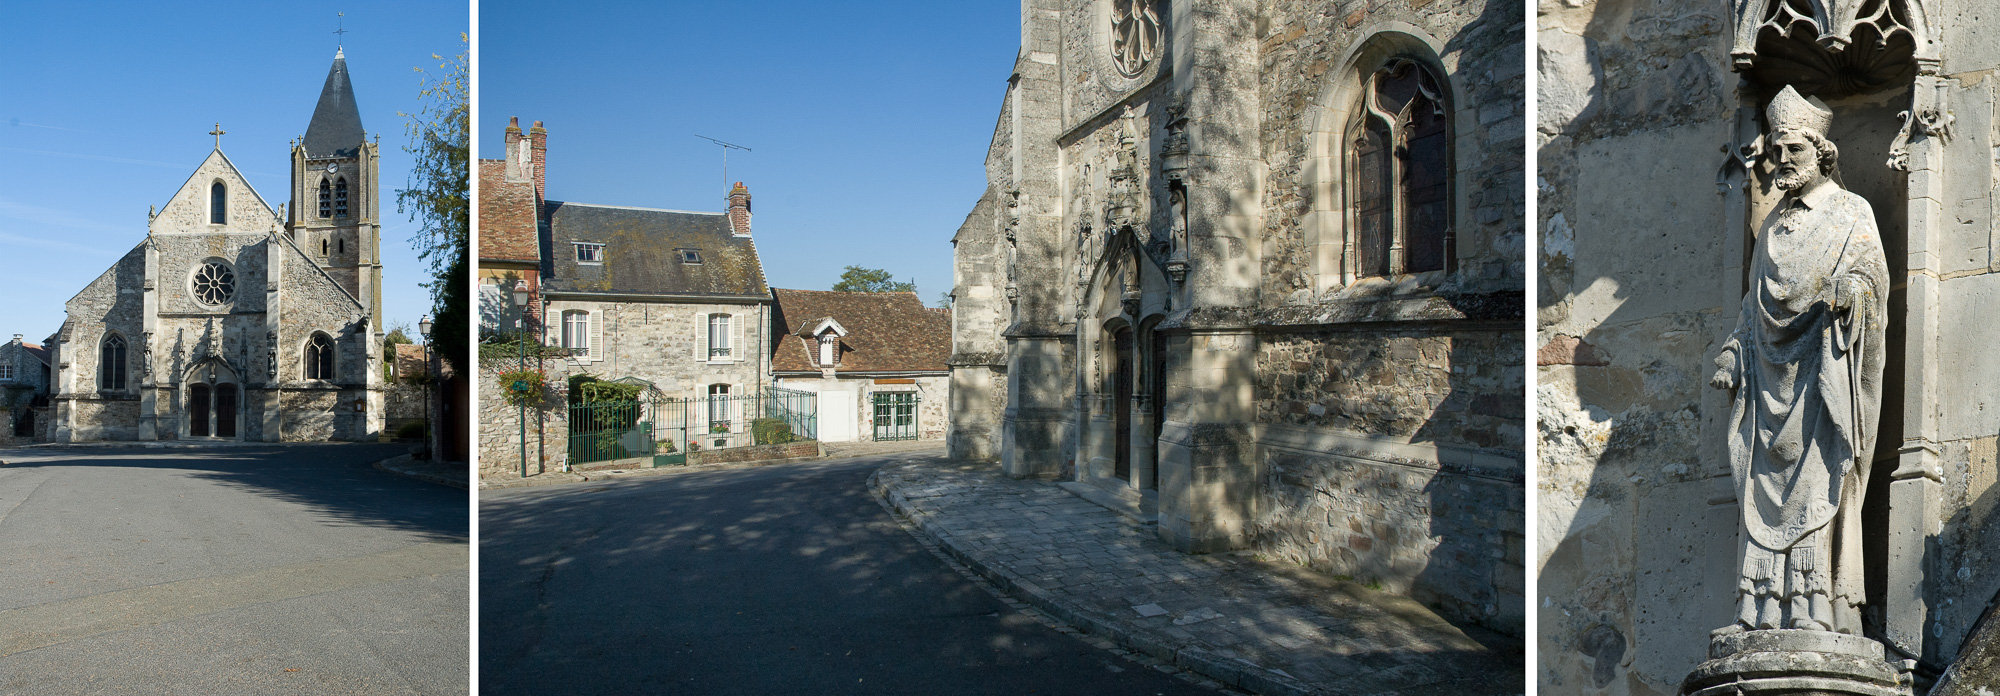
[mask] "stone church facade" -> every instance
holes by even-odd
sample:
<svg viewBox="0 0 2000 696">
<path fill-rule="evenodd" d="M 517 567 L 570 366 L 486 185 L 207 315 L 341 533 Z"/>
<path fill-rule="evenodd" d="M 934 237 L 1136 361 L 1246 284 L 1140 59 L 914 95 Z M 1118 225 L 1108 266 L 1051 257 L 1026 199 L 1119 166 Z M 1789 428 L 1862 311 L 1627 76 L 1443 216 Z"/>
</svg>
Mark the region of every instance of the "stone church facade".
<svg viewBox="0 0 2000 696">
<path fill-rule="evenodd" d="M 164 206 L 151 215 L 146 238 L 66 303 L 66 320 L 52 340 L 54 441 L 133 440 L 355 441 L 377 439 L 383 424 L 381 345 L 378 149 L 363 131 L 343 55 L 336 55 L 304 137 L 292 145 L 290 204 L 273 211 L 218 146 Z"/>
<path fill-rule="evenodd" d="M 986 161 L 989 186 L 956 234 L 950 449 L 955 458 L 997 460 L 1011 476 L 1058 479 L 1073 492 L 1156 522 L 1159 537 L 1188 552 L 1248 548 L 1411 594 L 1452 615 L 1516 633 L 1523 630 L 1524 259 L 1523 18 L 1518 3 L 1467 0 L 1399 3 L 1284 2 L 1272 0 L 1030 0 L 1023 5 L 1021 46 Z"/>
<path fill-rule="evenodd" d="M 1852 499 L 1864 573 L 1859 638 L 1872 664 L 1894 666 L 1890 684 L 1828 686 L 1824 693 L 1990 694 L 2000 687 L 2000 511 L 1995 442 L 2000 439 L 2000 361 L 1992 353 L 1994 307 L 2000 300 L 2000 230 L 1993 201 L 2000 175 L 1995 69 L 2000 67 L 2000 20 L 1986 3 L 1943 0 L 1745 0 L 1727 3 L 1542 2 L 1539 20 L 1540 277 L 1538 594 L 1540 694 L 1687 694 L 1718 653 L 1710 635 L 1737 618 L 1743 506 L 1730 464 L 1731 396 L 1709 384 L 1751 286 L 1760 226 L 1787 199 L 1777 186 L 1775 136 L 1767 111 L 1787 86 L 1831 109 L 1832 179 L 1871 207 L 1888 268 L 1885 355 L 1875 445 L 1855 458 L 1865 483 Z M 1791 678 L 1802 661 L 1760 667 L 1769 679 Z"/>
</svg>

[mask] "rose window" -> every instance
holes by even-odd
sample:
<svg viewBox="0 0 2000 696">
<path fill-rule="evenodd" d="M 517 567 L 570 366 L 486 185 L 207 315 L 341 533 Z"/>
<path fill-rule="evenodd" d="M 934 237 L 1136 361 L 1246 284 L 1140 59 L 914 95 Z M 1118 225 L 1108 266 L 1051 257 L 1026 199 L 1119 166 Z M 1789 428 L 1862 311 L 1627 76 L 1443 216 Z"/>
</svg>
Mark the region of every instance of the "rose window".
<svg viewBox="0 0 2000 696">
<path fill-rule="evenodd" d="M 1163 36 L 1163 29 L 1153 0 L 1111 0 L 1112 58 L 1119 72 L 1127 77 L 1136 77 L 1154 60 L 1158 58 Z"/>
<path fill-rule="evenodd" d="M 207 262 L 195 272 L 193 283 L 193 291 L 196 298 L 201 302 L 208 305 L 219 305 L 231 300 L 234 292 L 234 273 L 226 266 L 217 262 Z"/>
</svg>

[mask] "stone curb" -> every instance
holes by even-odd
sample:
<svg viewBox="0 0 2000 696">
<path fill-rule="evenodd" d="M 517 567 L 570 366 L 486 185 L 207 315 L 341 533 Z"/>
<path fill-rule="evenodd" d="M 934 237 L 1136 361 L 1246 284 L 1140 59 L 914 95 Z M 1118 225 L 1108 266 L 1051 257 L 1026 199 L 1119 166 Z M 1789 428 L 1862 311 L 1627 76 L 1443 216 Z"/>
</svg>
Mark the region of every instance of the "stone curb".
<svg viewBox="0 0 2000 696">
<path fill-rule="evenodd" d="M 935 534 L 926 525 L 927 517 L 916 511 L 901 491 L 891 489 L 882 479 L 882 470 L 877 470 L 868 480 L 868 487 L 946 553 L 1007 593 L 1015 595 L 1048 614 L 1089 634 L 1102 637 L 1131 650 L 1145 654 L 1236 688 L 1271 696 L 1320 696 L 1336 693 L 1327 689 L 1319 689 L 1298 679 L 1238 658 L 1229 658 L 1216 654 L 1196 641 L 1184 641 L 1118 622 L 1066 602 L 1064 598 L 997 564 L 990 564 L 960 546 L 956 538 Z"/>
<path fill-rule="evenodd" d="M 466 482 L 424 472 L 405 469 L 398 465 L 414 460 L 414 454 L 405 454 L 372 463 L 373 468 L 395 474 L 449 487 L 465 490 L 469 487 Z"/>
</svg>

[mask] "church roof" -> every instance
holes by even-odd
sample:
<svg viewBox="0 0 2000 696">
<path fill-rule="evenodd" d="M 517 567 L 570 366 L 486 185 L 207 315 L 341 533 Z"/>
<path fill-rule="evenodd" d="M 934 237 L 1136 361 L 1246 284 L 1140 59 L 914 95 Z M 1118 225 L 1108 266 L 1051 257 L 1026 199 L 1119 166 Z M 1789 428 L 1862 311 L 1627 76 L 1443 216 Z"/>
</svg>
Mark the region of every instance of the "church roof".
<svg viewBox="0 0 2000 696">
<path fill-rule="evenodd" d="M 817 372 L 814 338 L 808 337 L 830 318 L 847 332 L 840 338 L 841 352 L 838 367 L 840 372 L 943 372 L 949 369 L 946 362 L 951 353 L 951 328 L 949 311 L 927 308 L 914 292 L 846 292 L 775 289 L 775 323 L 786 333 L 774 340 L 773 372 Z"/>
<path fill-rule="evenodd" d="M 366 139 L 343 52 L 337 52 L 305 135 L 303 145 L 309 156 L 351 156 Z"/>
<path fill-rule="evenodd" d="M 508 181 L 505 175 L 505 160 L 480 159 L 479 164 L 479 258 L 483 260 L 532 262 L 540 259 L 534 186 L 532 181 Z"/>
<path fill-rule="evenodd" d="M 549 248 L 542 249 L 544 288 L 552 293 L 571 292 L 676 296 L 735 296 L 763 302 L 770 298 L 753 239 L 734 236 L 727 214 L 544 201 L 549 228 Z M 600 244 L 601 263 L 578 263 L 576 244 Z M 695 253 L 693 263 L 683 255 L 687 250 Z"/>
</svg>

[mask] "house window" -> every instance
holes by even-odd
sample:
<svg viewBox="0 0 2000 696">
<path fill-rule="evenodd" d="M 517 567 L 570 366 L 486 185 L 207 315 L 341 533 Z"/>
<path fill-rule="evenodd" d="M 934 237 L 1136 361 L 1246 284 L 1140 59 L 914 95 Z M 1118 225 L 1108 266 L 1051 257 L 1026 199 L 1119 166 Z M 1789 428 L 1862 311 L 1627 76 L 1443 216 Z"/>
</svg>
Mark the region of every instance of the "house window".
<svg viewBox="0 0 2000 696">
<path fill-rule="evenodd" d="M 684 264 L 697 265 L 703 263 L 699 250 L 693 249 L 680 249 L 681 259 Z"/>
<path fill-rule="evenodd" d="M 343 176 L 337 180 L 334 187 L 334 213 L 336 217 L 348 217 L 348 185 Z"/>
<path fill-rule="evenodd" d="M 730 386 L 726 384 L 711 384 L 708 390 L 708 407 L 710 426 L 710 432 L 728 432 L 730 424 Z"/>
<path fill-rule="evenodd" d="M 576 262 L 581 263 L 602 263 L 604 259 L 604 251 L 605 245 L 601 243 L 574 243 L 576 255 Z"/>
<path fill-rule="evenodd" d="M 226 224 L 226 215 L 227 193 L 225 185 L 218 181 L 211 186 L 211 224 Z"/>
<path fill-rule="evenodd" d="M 305 346 L 304 362 L 306 379 L 330 380 L 335 378 L 335 356 L 334 343 L 328 335 L 315 332 Z"/>
<path fill-rule="evenodd" d="M 821 336 L 818 343 L 819 353 L 819 366 L 828 367 L 835 365 L 838 355 L 839 336 L 830 331 Z"/>
<path fill-rule="evenodd" d="M 573 310 L 562 313 L 562 346 L 571 349 L 572 354 L 581 355 L 587 355 L 589 351 L 590 317 L 588 312 L 579 310 Z"/>
<path fill-rule="evenodd" d="M 106 337 L 101 347 L 100 359 L 99 386 L 100 390 L 121 391 L 126 388 L 127 367 L 127 350 L 125 340 L 120 335 L 112 334 Z"/>
<path fill-rule="evenodd" d="M 708 321 L 709 355 L 709 360 L 727 360 L 732 358 L 731 333 L 731 315 L 725 314 L 711 314 Z"/>
<path fill-rule="evenodd" d="M 1449 208 L 1450 153 L 1450 112 L 1443 84 L 1428 67 L 1408 59 L 1397 59 L 1371 75 L 1355 122 L 1350 125 L 1349 160 L 1353 173 L 1355 272 L 1363 277 L 1447 270 L 1452 245 Z"/>
<path fill-rule="evenodd" d="M 0 363 L 0 381 L 12 381 L 15 379 L 14 374 L 14 365 L 10 363 Z"/>
<path fill-rule="evenodd" d="M 318 217 L 323 218 L 328 218 L 332 215 L 331 198 L 331 189 L 327 180 L 323 179 L 319 182 L 318 193 Z"/>
</svg>

